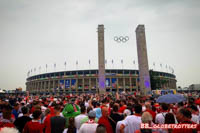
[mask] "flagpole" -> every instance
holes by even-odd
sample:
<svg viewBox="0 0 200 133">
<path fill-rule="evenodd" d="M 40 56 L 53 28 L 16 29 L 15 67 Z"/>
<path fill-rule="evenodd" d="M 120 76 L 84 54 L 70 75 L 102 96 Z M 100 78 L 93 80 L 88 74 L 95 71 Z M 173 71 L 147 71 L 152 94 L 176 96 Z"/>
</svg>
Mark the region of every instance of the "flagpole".
<svg viewBox="0 0 200 133">
<path fill-rule="evenodd" d="M 41 65 L 39 68 L 39 75 L 41 72 Z"/>
<path fill-rule="evenodd" d="M 135 60 L 133 60 L 133 69 L 136 69 Z"/>
<path fill-rule="evenodd" d="M 54 65 L 54 70 L 56 73 L 56 62 Z"/>
<path fill-rule="evenodd" d="M 114 61 L 112 59 L 112 66 L 114 70 Z"/>
<path fill-rule="evenodd" d="M 78 61 L 76 61 L 76 71 L 78 68 Z"/>
<path fill-rule="evenodd" d="M 91 61 L 89 59 L 89 69 L 91 69 Z"/>
<path fill-rule="evenodd" d="M 105 68 L 107 68 L 107 60 L 105 60 Z"/>
<path fill-rule="evenodd" d="M 64 64 L 65 66 L 65 72 L 66 70 L 66 60 Z"/>
<path fill-rule="evenodd" d="M 123 70 L 123 60 L 121 60 L 122 68 Z"/>
<path fill-rule="evenodd" d="M 162 63 L 160 64 L 161 70 L 162 73 Z"/>
</svg>

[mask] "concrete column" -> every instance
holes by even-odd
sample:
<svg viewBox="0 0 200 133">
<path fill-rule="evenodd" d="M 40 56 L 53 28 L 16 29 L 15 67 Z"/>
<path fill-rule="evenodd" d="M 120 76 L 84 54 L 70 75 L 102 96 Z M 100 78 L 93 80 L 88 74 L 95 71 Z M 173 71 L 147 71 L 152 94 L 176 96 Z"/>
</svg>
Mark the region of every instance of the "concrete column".
<svg viewBox="0 0 200 133">
<path fill-rule="evenodd" d="M 85 79 L 83 77 L 82 82 L 82 87 L 83 85 L 82 92 L 86 91 L 85 90 Z"/>
<path fill-rule="evenodd" d="M 123 90 L 125 91 L 126 86 L 125 81 L 125 77 L 123 77 Z"/>
<path fill-rule="evenodd" d="M 89 88 L 88 88 L 90 92 L 91 90 L 91 76 L 89 79 Z"/>
<path fill-rule="evenodd" d="M 48 92 L 50 92 L 50 85 L 51 83 L 49 79 L 48 84 Z"/>
<path fill-rule="evenodd" d="M 138 88 L 139 88 L 138 79 L 137 80 L 138 77 L 135 78 L 136 84 L 136 91 L 138 92 L 139 91 Z"/>
<path fill-rule="evenodd" d="M 53 90 L 52 90 L 54 93 L 55 85 L 55 80 L 53 80 Z"/>
<path fill-rule="evenodd" d="M 117 82 L 116 91 L 119 92 L 119 86 L 118 79 L 120 78 L 116 78 L 117 80 Z"/>
<path fill-rule="evenodd" d="M 99 92 L 100 94 L 104 94 L 106 92 L 105 87 L 105 59 L 104 44 L 104 25 L 98 25 L 98 66 L 99 70 L 98 70 L 99 86 Z"/>
<path fill-rule="evenodd" d="M 44 84 L 44 92 L 46 92 L 46 88 L 47 84 L 46 82 L 48 81 L 45 81 Z"/>
<path fill-rule="evenodd" d="M 148 59 L 147 53 L 146 40 L 145 33 L 145 29 L 144 25 L 138 25 L 136 29 L 136 33 L 137 47 L 138 58 L 139 70 L 140 86 L 141 95 L 146 95 L 150 94 L 151 88 L 149 72 Z"/>
<path fill-rule="evenodd" d="M 95 88 L 97 92 L 99 85 L 98 84 L 97 77 L 96 79 L 96 88 Z"/>
<path fill-rule="evenodd" d="M 76 78 L 76 82 L 75 87 L 77 93 L 78 91 L 78 78 Z"/>
</svg>

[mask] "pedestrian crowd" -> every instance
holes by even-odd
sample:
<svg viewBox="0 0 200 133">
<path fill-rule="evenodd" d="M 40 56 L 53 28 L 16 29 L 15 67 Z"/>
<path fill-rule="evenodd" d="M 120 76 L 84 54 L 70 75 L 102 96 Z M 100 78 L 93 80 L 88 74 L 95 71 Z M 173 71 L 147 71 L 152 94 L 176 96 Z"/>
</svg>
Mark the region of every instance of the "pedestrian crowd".
<svg viewBox="0 0 200 133">
<path fill-rule="evenodd" d="M 152 95 L 144 96 L 137 95 L 137 93 L 123 93 L 119 94 L 108 93 L 104 94 L 73 94 L 57 96 L 48 95 L 46 96 L 5 96 L 0 98 L 0 133 L 196 133 L 199 131 L 200 113 L 200 98 L 197 92 L 194 97 L 187 94 L 179 94 L 186 98 L 186 100 L 176 103 L 166 104 L 168 103 L 160 103 L 156 102 L 157 96 Z M 149 127 L 160 124 L 196 124 L 195 128 L 143 128 L 141 124 L 148 124 Z"/>
</svg>

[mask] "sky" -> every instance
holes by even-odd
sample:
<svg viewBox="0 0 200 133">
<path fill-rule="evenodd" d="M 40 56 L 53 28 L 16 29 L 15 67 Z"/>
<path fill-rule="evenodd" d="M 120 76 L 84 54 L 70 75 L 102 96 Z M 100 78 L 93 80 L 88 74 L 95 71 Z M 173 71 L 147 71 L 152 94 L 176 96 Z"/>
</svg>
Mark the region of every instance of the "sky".
<svg viewBox="0 0 200 133">
<path fill-rule="evenodd" d="M 136 39 L 135 30 L 138 24 L 144 24 L 145 28 L 149 68 L 159 71 L 172 72 L 169 66 L 174 69 L 177 81 L 177 86 L 186 87 L 192 84 L 196 84 L 200 83 L 200 63 L 199 59 L 200 55 L 200 39 L 199 35 L 200 31 L 200 0 L 0 0 L 0 88 L 8 90 L 21 87 L 25 90 L 25 85 L 28 71 L 32 70 L 30 76 L 41 73 L 65 70 L 64 62 L 66 62 L 66 70 L 98 69 L 97 28 L 99 24 L 103 24 L 105 28 L 105 57 L 107 60 L 106 68 L 115 69 L 138 69 Z M 117 43 L 114 39 L 115 36 L 128 36 L 129 40 L 125 43 Z M 137 64 L 132 64 L 134 60 Z M 155 61 L 155 67 L 152 65 Z M 46 71 L 46 63 L 48 67 Z M 123 64 L 120 63 L 123 59 Z M 75 64 L 78 60 L 78 65 Z M 53 67 L 56 63 L 56 68 Z M 89 59 L 91 63 L 89 66 Z M 112 59 L 114 62 L 112 65 Z"/>
</svg>

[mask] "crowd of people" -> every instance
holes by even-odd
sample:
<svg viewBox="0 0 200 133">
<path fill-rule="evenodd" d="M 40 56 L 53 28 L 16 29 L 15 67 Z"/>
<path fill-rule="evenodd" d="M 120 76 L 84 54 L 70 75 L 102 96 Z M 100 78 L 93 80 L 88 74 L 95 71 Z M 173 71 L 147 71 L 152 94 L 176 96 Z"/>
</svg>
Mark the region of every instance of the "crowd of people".
<svg viewBox="0 0 200 133">
<path fill-rule="evenodd" d="M 190 96 L 187 94 L 182 94 L 187 100 L 177 103 L 169 104 L 156 102 L 157 97 L 151 95 L 145 96 L 141 96 L 136 93 L 131 94 L 127 93 L 115 94 L 105 93 L 107 94 L 74 94 L 58 96 L 5 96 L 0 98 L 0 133 L 72 133 L 194 133 L 199 131 L 200 114 L 199 113 L 200 109 L 198 101 L 200 98 L 196 92 L 196 96 Z M 160 124 L 196 124 L 196 128 L 145 128 L 141 126 L 143 124 L 147 125 L 150 127 Z"/>
</svg>

